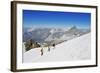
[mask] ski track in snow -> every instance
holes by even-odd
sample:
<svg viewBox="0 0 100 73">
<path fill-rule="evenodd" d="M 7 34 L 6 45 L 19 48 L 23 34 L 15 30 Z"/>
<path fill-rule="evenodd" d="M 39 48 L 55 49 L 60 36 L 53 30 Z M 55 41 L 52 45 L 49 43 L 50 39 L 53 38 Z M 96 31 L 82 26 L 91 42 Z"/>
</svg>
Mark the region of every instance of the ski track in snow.
<svg viewBox="0 0 100 73">
<path fill-rule="evenodd" d="M 50 52 L 49 52 L 47 47 L 43 48 L 44 55 L 43 53 L 42 57 L 41 54 L 40 49 L 42 48 L 38 48 L 32 49 L 31 50 L 24 53 L 23 57 L 23 61 L 24 63 L 39 62 L 47 62 L 62 61 L 69 61 L 82 60 L 86 60 L 91 58 L 91 43 L 90 45 L 91 41 L 91 33 L 87 33 L 89 34 L 86 34 L 82 36 L 78 37 L 68 41 L 66 41 L 60 44 L 56 45 L 56 46 L 55 48 L 51 47 L 50 50 L 51 48 Z"/>
</svg>

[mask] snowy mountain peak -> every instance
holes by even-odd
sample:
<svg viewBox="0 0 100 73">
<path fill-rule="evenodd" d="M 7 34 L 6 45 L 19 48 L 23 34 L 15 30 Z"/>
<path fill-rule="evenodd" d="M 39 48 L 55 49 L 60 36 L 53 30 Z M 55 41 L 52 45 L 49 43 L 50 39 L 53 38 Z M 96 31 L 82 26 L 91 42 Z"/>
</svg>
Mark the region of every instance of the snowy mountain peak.
<svg viewBox="0 0 100 73">
<path fill-rule="evenodd" d="M 31 32 L 35 30 L 32 26 L 31 28 L 28 29 L 27 32 Z"/>
<path fill-rule="evenodd" d="M 76 30 L 78 28 L 76 26 L 72 26 L 69 30 Z"/>
</svg>

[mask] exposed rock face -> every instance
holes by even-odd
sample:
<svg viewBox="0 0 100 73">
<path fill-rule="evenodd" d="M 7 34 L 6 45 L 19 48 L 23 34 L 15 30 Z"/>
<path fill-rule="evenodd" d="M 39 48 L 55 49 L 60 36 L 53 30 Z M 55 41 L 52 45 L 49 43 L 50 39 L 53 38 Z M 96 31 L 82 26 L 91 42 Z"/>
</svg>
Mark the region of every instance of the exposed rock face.
<svg viewBox="0 0 100 73">
<path fill-rule="evenodd" d="M 26 50 L 27 51 L 33 48 L 40 47 L 40 45 L 32 39 L 31 40 L 26 42 L 25 44 Z"/>
</svg>

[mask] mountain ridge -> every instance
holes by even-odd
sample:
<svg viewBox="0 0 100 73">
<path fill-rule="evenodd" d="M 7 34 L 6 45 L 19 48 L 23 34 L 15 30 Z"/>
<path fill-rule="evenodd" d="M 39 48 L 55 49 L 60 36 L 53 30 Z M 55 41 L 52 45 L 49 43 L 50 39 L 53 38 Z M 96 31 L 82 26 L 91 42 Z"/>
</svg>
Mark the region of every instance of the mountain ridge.
<svg viewBox="0 0 100 73">
<path fill-rule="evenodd" d="M 31 39 L 32 39 L 39 43 L 45 43 L 49 42 L 54 43 L 58 43 L 64 41 L 69 40 L 76 37 L 80 36 L 89 32 L 88 30 L 82 31 L 82 30 L 77 28 L 76 26 L 72 26 L 72 27 L 68 29 L 66 28 L 67 29 L 63 28 L 65 29 L 61 28 L 33 28 L 35 29 L 31 28 L 30 28 L 25 31 L 24 29 L 23 36 L 23 42 L 26 42 L 30 40 Z M 30 33 L 29 31 L 30 29 Z"/>
</svg>

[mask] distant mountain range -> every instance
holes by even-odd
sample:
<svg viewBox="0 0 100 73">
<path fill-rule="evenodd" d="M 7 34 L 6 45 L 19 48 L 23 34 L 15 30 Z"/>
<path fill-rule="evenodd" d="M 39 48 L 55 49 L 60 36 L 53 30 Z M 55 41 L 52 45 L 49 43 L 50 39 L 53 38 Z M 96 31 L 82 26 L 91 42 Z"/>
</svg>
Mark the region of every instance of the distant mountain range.
<svg viewBox="0 0 100 73">
<path fill-rule="evenodd" d="M 72 27 L 68 29 L 56 28 L 23 28 L 23 42 L 26 42 L 30 40 L 31 39 L 37 42 L 42 44 L 45 43 L 52 43 L 59 44 L 61 42 L 69 40 L 82 35 L 87 33 L 90 32 L 90 29 L 79 29 L 75 26 L 72 26 Z"/>
</svg>

